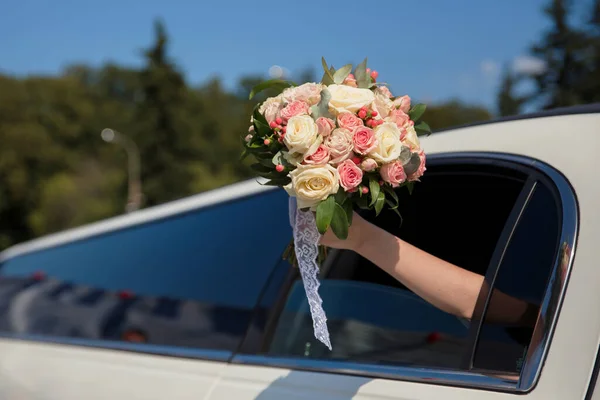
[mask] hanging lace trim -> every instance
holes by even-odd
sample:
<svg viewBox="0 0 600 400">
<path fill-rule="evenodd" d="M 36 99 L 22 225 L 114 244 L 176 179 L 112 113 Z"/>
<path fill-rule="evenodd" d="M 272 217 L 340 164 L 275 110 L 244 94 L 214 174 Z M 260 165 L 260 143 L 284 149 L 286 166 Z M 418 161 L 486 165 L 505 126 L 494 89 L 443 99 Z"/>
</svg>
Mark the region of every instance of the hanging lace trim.
<svg viewBox="0 0 600 400">
<path fill-rule="evenodd" d="M 290 197 L 289 204 L 289 211 L 290 223 L 293 229 L 294 243 L 295 252 L 309 305 L 312 318 L 315 338 L 320 341 L 332 351 L 327 325 L 326 323 L 327 319 L 324 311 L 322 307 L 322 300 L 318 292 L 320 284 L 318 280 L 319 267 L 317 263 L 320 235 L 317 229 L 314 214 L 309 211 L 305 212 L 297 209 L 295 198 Z"/>
</svg>

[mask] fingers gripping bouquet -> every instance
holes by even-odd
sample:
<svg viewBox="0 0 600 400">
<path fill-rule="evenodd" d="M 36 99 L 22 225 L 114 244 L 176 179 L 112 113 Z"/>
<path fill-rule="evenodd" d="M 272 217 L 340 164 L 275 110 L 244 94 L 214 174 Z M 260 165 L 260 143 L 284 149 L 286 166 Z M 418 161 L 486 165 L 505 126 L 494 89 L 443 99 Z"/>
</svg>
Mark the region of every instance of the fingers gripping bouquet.
<svg viewBox="0 0 600 400">
<path fill-rule="evenodd" d="M 248 133 L 244 139 L 244 156 L 251 154 L 258 161 L 251 167 L 262 177 L 269 180 L 265 184 L 283 187 L 290 196 L 290 219 L 294 232 L 294 239 L 286 254 L 292 263 L 299 266 L 310 305 L 316 337 L 331 349 L 325 318 L 318 292 L 318 260 L 322 260 L 326 251 L 318 245 L 320 235 L 330 229 L 339 239 L 346 239 L 354 208 L 374 209 L 377 215 L 386 207 L 398 213 L 397 189 L 404 186 L 410 191 L 425 171 L 425 154 L 421 148 L 418 136 L 431 133 L 429 126 L 420 119 L 425 110 L 425 104 L 412 105 L 409 96 L 394 97 L 386 86 L 377 82 L 378 72 L 368 69 L 366 59 L 354 69 L 351 63 L 336 70 L 323 60 L 324 75 L 320 83 L 308 83 L 298 86 L 286 81 L 274 80 L 263 82 L 253 89 L 250 97 L 263 90 L 274 87 L 284 89 L 279 95 L 267 99 L 255 108 Z"/>
</svg>

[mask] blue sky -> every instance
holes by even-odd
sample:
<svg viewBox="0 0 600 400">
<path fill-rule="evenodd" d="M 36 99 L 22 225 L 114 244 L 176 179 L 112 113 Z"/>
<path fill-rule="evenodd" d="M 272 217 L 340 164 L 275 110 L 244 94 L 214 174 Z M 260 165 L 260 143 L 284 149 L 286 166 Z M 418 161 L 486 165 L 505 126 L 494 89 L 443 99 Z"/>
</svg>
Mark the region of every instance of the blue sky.
<svg viewBox="0 0 600 400">
<path fill-rule="evenodd" d="M 183 0 L 170 2 L 154 0 L 108 0 L 98 1 L 68 0 L 4 0 L 0 20 L 0 72 L 19 75 L 58 73 L 65 65 L 82 62 L 97 65 L 110 61 L 136 66 L 141 64 L 140 50 L 152 42 L 152 21 L 159 16 L 164 21 L 171 39 L 170 54 L 184 72 L 189 83 L 197 84 L 217 75 L 232 89 L 241 75 L 267 72 L 271 66 L 278 65 L 294 73 L 311 66 L 319 73 L 321 55 L 337 67 L 349 62 L 358 63 L 368 55 L 370 67 L 380 71 L 380 80 L 389 83 L 394 94 L 407 94 L 419 100 L 438 101 L 455 98 L 492 107 L 502 66 L 509 65 L 520 70 L 539 67 L 528 55 L 528 49 L 548 25 L 541 11 L 546 0 L 381 0 L 377 1 L 331 0 L 278 1 L 268 0 Z"/>
</svg>

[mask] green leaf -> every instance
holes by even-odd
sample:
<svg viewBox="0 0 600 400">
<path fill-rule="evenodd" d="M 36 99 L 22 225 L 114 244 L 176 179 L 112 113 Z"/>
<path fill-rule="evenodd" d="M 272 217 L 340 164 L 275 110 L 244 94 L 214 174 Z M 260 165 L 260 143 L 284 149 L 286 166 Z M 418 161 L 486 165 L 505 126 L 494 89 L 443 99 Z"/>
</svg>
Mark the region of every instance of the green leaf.
<svg viewBox="0 0 600 400">
<path fill-rule="evenodd" d="M 333 232 L 338 238 L 342 240 L 346 240 L 348 236 L 349 223 L 346 212 L 343 207 L 336 203 L 334 203 L 334 208 L 333 217 L 331 221 L 331 227 Z"/>
<path fill-rule="evenodd" d="M 267 89 L 274 88 L 283 90 L 284 88 L 295 86 L 293 82 L 281 80 L 282 79 L 273 79 L 265 81 L 260 83 L 253 87 L 249 95 L 249 99 L 251 99 L 257 94 Z"/>
<path fill-rule="evenodd" d="M 250 166 L 253 170 L 258 172 L 261 173 L 269 173 L 273 171 L 273 168 L 270 168 L 260 163 L 255 163 Z"/>
<path fill-rule="evenodd" d="M 382 210 L 385 203 L 385 192 L 380 191 L 377 198 L 375 203 L 375 207 L 376 215 L 378 216 Z"/>
<path fill-rule="evenodd" d="M 424 113 L 426 109 L 426 105 L 424 104 L 416 104 L 409 112 L 409 116 L 412 121 L 418 121 L 419 119 Z"/>
<path fill-rule="evenodd" d="M 324 57 L 322 57 L 322 65 L 325 75 L 333 82 L 334 82 L 334 78 L 332 73 L 329 67 L 328 66 L 326 61 Z"/>
<path fill-rule="evenodd" d="M 373 206 L 376 202 L 378 198 L 380 191 L 380 187 L 379 183 L 375 178 L 371 177 L 369 179 L 369 189 L 371 196 L 371 201 L 370 206 Z"/>
<path fill-rule="evenodd" d="M 288 177 L 281 177 L 283 178 L 272 179 L 260 185 L 269 186 L 284 186 L 290 183 L 291 181 L 292 180 Z"/>
<path fill-rule="evenodd" d="M 242 161 L 246 159 L 249 154 L 251 154 L 251 153 L 247 147 L 245 147 L 241 155 L 240 156 L 240 161 Z"/>
<path fill-rule="evenodd" d="M 406 186 L 410 195 L 412 195 L 414 188 L 414 182 L 408 182 L 407 181 Z"/>
<path fill-rule="evenodd" d="M 331 118 L 332 116 L 329 111 L 329 102 L 331 98 L 330 92 L 326 88 L 321 91 L 321 99 L 318 104 L 311 107 L 311 115 L 315 121 L 318 117 L 326 117 Z"/>
<path fill-rule="evenodd" d="M 356 67 L 355 72 L 355 74 L 354 74 L 357 81 L 357 84 L 359 88 L 368 88 L 371 83 L 370 77 L 367 73 L 366 68 L 367 70 L 367 58 L 366 58 Z"/>
<path fill-rule="evenodd" d="M 403 220 L 402 216 L 397 208 L 389 208 L 394 212 L 395 212 L 398 217 L 399 217 L 400 221 L 399 228 L 402 225 L 403 221 Z"/>
<path fill-rule="evenodd" d="M 369 206 L 368 201 L 366 197 L 360 197 L 356 199 L 356 203 L 358 207 L 365 210 L 369 210 L 370 209 Z"/>
<path fill-rule="evenodd" d="M 348 76 L 351 73 L 353 65 L 351 64 L 347 64 L 342 67 L 336 71 L 333 77 L 334 83 L 339 84 L 343 83 L 343 82 Z"/>
<path fill-rule="evenodd" d="M 399 199 L 394 188 L 389 185 L 384 185 L 383 187 L 385 192 L 392 198 L 396 205 L 400 204 L 399 203 Z"/>
<path fill-rule="evenodd" d="M 418 135 L 430 135 L 431 133 L 431 129 L 429 125 L 426 122 L 422 121 L 421 122 L 414 126 L 415 130 L 416 131 Z"/>
<path fill-rule="evenodd" d="M 316 210 L 316 223 L 318 230 L 320 234 L 325 234 L 331 223 L 334 213 L 335 205 L 336 205 L 335 201 L 334 196 L 329 196 L 327 199 L 319 203 Z"/>
<path fill-rule="evenodd" d="M 341 187 L 335 195 L 335 200 L 337 204 L 343 205 L 346 201 L 348 198 L 348 196 L 342 187 Z"/>
<path fill-rule="evenodd" d="M 263 114 L 260 113 L 259 110 L 262 103 L 258 103 L 260 104 L 256 104 L 255 109 L 254 107 L 253 114 L 254 124 L 256 124 L 256 121 L 259 121 L 268 126 L 268 121 L 267 123 L 266 119 Z"/>
<path fill-rule="evenodd" d="M 260 138 L 271 134 L 272 131 L 268 124 L 257 119 L 256 120 L 255 118 L 254 123 L 256 133 L 253 137 L 261 139 Z"/>
<path fill-rule="evenodd" d="M 351 201 L 348 201 L 344 203 L 343 202 L 342 207 L 346 213 L 348 224 L 350 226 L 352 225 L 353 215 L 354 211 L 353 206 Z"/>
</svg>

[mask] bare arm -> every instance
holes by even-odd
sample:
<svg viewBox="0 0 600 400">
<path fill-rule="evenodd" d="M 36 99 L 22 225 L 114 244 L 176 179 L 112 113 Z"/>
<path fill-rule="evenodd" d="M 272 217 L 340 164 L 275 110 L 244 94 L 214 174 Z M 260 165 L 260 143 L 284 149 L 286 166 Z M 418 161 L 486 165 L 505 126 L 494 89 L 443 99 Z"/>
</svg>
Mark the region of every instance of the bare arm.
<svg viewBox="0 0 600 400">
<path fill-rule="evenodd" d="M 471 319 L 484 278 L 480 275 L 454 265 L 423 251 L 363 219 L 355 213 L 348 239 L 344 241 L 338 240 L 329 230 L 323 237 L 321 243 L 329 247 L 353 250 L 385 271 L 432 305 L 444 311 L 462 318 Z M 488 317 L 495 321 L 507 324 L 516 324 L 521 323 L 529 307 L 527 303 L 497 291 L 495 296 L 500 296 L 494 303 L 501 305 L 488 310 Z"/>
</svg>

